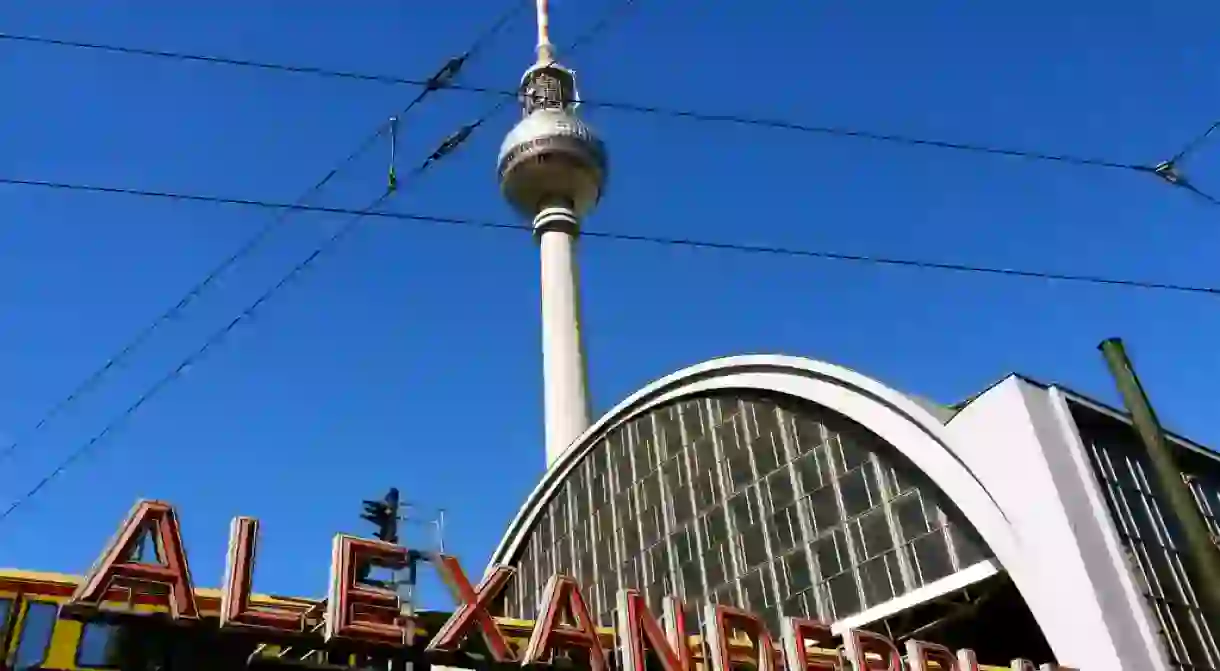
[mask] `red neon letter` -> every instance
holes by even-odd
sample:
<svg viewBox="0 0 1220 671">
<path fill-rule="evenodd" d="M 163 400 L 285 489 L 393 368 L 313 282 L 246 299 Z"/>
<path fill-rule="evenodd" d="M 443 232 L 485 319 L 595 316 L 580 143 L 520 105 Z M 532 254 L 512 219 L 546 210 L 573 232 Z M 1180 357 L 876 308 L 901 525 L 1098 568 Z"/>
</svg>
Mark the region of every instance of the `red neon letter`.
<svg viewBox="0 0 1220 671">
<path fill-rule="evenodd" d="M 902 671 L 902 661 L 900 653 L 891 640 L 881 635 L 864 630 L 849 629 L 843 634 L 843 639 L 846 653 L 852 668 L 856 671 L 875 671 L 882 669 L 889 671 Z M 878 655 L 883 666 L 874 666 L 866 656 L 870 654 Z"/>
<path fill-rule="evenodd" d="M 296 612 L 281 609 L 253 606 L 251 602 L 253 573 L 256 556 L 259 524 L 257 519 L 246 517 L 235 517 L 231 523 L 228 553 L 219 619 L 219 627 L 243 626 L 297 633 L 303 632 L 305 628 L 304 611 Z"/>
<path fill-rule="evenodd" d="M 413 622 L 402 614 L 400 599 L 395 591 L 359 582 L 357 573 L 360 566 L 364 564 L 398 570 L 408 565 L 408 550 L 388 543 L 339 534 L 334 539 L 324 638 L 328 642 L 337 638 L 351 639 L 387 645 L 402 646 L 411 644 L 414 631 Z"/>
<path fill-rule="evenodd" d="M 741 630 L 755 638 L 757 649 L 757 671 L 775 671 L 776 652 L 771 635 L 758 617 L 743 610 L 723 605 L 706 605 L 705 610 L 705 635 L 711 659 L 711 668 L 715 671 L 731 671 L 729 651 L 728 647 L 731 623 L 732 629 Z"/>
<path fill-rule="evenodd" d="M 957 655 L 959 671 L 979 671 L 979 667 L 976 655 L 974 651 L 970 649 L 959 649 Z"/>
<path fill-rule="evenodd" d="M 196 620 L 199 616 L 193 586 L 176 513 L 171 505 L 161 501 L 139 501 L 131 511 L 117 535 L 113 538 L 72 596 L 69 605 L 95 609 L 99 608 L 113 589 L 126 588 L 134 593 L 151 585 L 158 589 L 152 591 L 166 599 L 172 619 Z M 138 555 L 141 541 L 146 533 L 156 549 L 157 563 L 139 562 Z"/>
<path fill-rule="evenodd" d="M 934 662 L 938 665 L 941 671 L 953 671 L 958 668 L 958 660 L 948 648 L 942 645 L 911 639 L 906 641 L 905 646 L 907 654 L 907 659 L 910 671 L 929 671 L 929 663 Z"/>
<path fill-rule="evenodd" d="M 552 650 L 563 647 L 574 647 L 587 649 L 590 671 L 607 671 L 607 663 L 596 628 L 576 583 L 571 577 L 556 575 L 549 579 L 542 596 L 542 608 L 539 614 L 522 658 L 522 666 L 548 662 Z M 571 624 L 562 623 L 565 615 Z"/>
<path fill-rule="evenodd" d="M 427 647 L 427 652 L 444 651 L 456 651 L 473 626 L 477 628 L 493 660 L 499 662 L 513 661 L 507 641 L 490 613 L 487 609 L 503 591 L 515 573 L 515 568 L 501 565 L 494 568 L 477 587 L 472 587 L 462 568 L 455 557 L 440 555 L 435 558 L 436 569 L 450 589 L 458 606 Z"/>
<path fill-rule="evenodd" d="M 617 611 L 620 664 L 619 671 L 645 671 L 645 638 L 659 659 L 662 671 L 691 671 L 691 652 L 686 640 L 681 602 L 673 595 L 664 599 L 664 616 L 666 627 L 665 632 L 647 607 L 644 598 L 635 590 L 626 589 L 619 591 L 617 598 Z"/>
<path fill-rule="evenodd" d="M 807 648 L 809 643 L 828 649 L 834 649 L 832 642 L 834 637 L 828 625 L 811 619 L 785 617 L 782 623 L 782 638 L 787 671 L 835 671 L 839 668 L 837 655 L 833 656 L 819 655 L 811 662 Z"/>
</svg>

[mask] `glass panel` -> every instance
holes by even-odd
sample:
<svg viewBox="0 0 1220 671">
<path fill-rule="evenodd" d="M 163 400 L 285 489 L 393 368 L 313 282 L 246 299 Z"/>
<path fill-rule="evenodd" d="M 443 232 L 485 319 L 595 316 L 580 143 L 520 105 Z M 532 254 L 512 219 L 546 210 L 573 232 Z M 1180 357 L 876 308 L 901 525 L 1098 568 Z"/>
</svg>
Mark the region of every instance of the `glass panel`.
<svg viewBox="0 0 1220 671">
<path fill-rule="evenodd" d="M 841 530 L 835 530 L 832 534 L 817 540 L 812 545 L 816 564 L 819 574 L 823 577 L 829 577 L 843 570 L 849 565 L 849 559 Z"/>
<path fill-rule="evenodd" d="M 783 462 L 782 445 L 777 435 L 769 433 L 764 433 L 753 440 L 751 445 L 758 473 L 763 476 L 773 471 Z"/>
<path fill-rule="evenodd" d="M 844 513 L 847 517 L 853 517 L 873 506 L 873 501 L 870 497 L 865 472 L 861 468 L 844 475 L 838 482 L 842 497 Z"/>
<path fill-rule="evenodd" d="M 947 541 L 943 532 L 938 530 L 915 540 L 912 544 L 914 561 L 922 583 L 927 583 L 949 575 L 953 569 Z"/>
<path fill-rule="evenodd" d="M 902 496 L 892 503 L 894 516 L 898 525 L 901 537 L 905 540 L 911 540 L 922 536 L 930 530 L 923 506 L 918 493 L 910 493 Z"/>
<path fill-rule="evenodd" d="M 720 394 L 655 409 L 607 432 L 559 488 L 561 495 L 548 503 L 519 561 L 525 575 L 549 575 L 552 562 L 579 575 L 600 618 L 613 618 L 613 593 L 620 585 L 640 587 L 650 603 L 675 590 L 693 607 L 712 598 L 749 607 L 769 622 L 776 622 L 781 611 L 821 618 L 849 616 L 870 604 L 887 600 L 989 555 L 965 521 L 946 529 L 943 508 L 957 514 L 921 472 L 869 431 L 850 420 L 810 406 Z M 536 581 L 516 591 L 506 607 L 516 614 L 536 610 Z M 1145 523 L 1155 532 L 1160 519 L 1150 512 Z"/>
<path fill-rule="evenodd" d="M 761 525 L 755 525 L 739 530 L 740 545 L 746 568 L 751 568 L 766 561 L 771 557 L 768 553 Z"/>
<path fill-rule="evenodd" d="M 94 668 L 103 667 L 118 667 L 120 662 L 119 647 L 121 631 L 117 625 L 96 622 L 84 624 L 77 652 L 77 666 Z"/>
<path fill-rule="evenodd" d="M 795 435 L 795 442 L 798 452 L 803 454 L 812 451 L 823 443 L 822 426 L 816 420 L 798 415 L 794 418 L 793 427 Z"/>
<path fill-rule="evenodd" d="M 974 531 L 956 523 L 949 525 L 955 551 L 958 557 L 959 568 L 966 568 L 989 557 L 982 541 Z"/>
<path fill-rule="evenodd" d="M 58 608 L 55 604 L 40 602 L 28 602 L 20 628 L 20 636 L 17 646 L 14 667 L 15 671 L 23 671 L 41 666 L 50 644 L 51 637 L 56 620 Z"/>
<path fill-rule="evenodd" d="M 810 518 L 811 525 L 815 533 L 819 533 L 825 530 L 838 526 L 841 520 L 836 494 L 832 486 L 827 486 L 813 492 L 807 498 L 807 507 Z"/>
<path fill-rule="evenodd" d="M 839 433 L 837 442 L 840 448 L 842 471 L 848 471 L 864 463 L 868 458 L 870 453 L 866 450 L 862 448 L 854 437 L 845 433 Z"/>
<path fill-rule="evenodd" d="M 850 572 L 844 572 L 828 580 L 828 590 L 832 605 L 834 619 L 840 619 L 860 611 L 861 605 L 859 592 L 854 575 Z"/>
<path fill-rule="evenodd" d="M 802 592 L 812 585 L 812 579 L 806 554 L 802 550 L 786 555 L 782 561 L 786 578 L 787 591 L 791 594 Z"/>
<path fill-rule="evenodd" d="M 800 536 L 800 528 L 795 506 L 777 512 L 777 513 L 769 519 L 768 526 L 770 530 L 771 552 L 778 554 L 787 551 L 795 546 Z"/>
<path fill-rule="evenodd" d="M 895 588 L 887 567 L 887 557 L 881 556 L 863 563 L 860 568 L 861 576 L 861 583 L 863 588 L 866 606 L 873 606 L 887 601 L 895 596 Z"/>
<path fill-rule="evenodd" d="M 1071 409 L 1108 507 L 1124 547 L 1128 565 L 1156 618 L 1163 645 L 1175 667 L 1197 671 L 1220 669 L 1220 655 L 1214 634 L 1207 629 L 1189 583 L 1175 539 L 1178 529 L 1166 525 L 1159 485 L 1149 482 L 1150 468 L 1138 437 L 1130 425 L 1082 406 L 1073 405 Z M 1204 478 L 1195 478 L 1188 470 L 1203 465 L 1193 453 L 1182 449 L 1180 461 L 1192 486 L 1196 504 L 1205 516 L 1212 516 L 1213 507 L 1203 486 Z"/>
<path fill-rule="evenodd" d="M 855 530 L 858 550 L 857 554 L 859 559 L 866 559 L 876 556 L 892 549 L 893 541 L 885 514 L 883 509 L 877 508 L 860 517 L 852 526 Z"/>
</svg>

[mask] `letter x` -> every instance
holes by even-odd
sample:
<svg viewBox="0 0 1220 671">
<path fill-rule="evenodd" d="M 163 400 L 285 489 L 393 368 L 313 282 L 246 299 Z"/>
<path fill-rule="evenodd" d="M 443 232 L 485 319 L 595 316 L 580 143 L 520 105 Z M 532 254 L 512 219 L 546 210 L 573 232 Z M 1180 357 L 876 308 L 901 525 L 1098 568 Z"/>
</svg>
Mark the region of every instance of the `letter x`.
<svg viewBox="0 0 1220 671">
<path fill-rule="evenodd" d="M 505 638 L 488 609 L 504 589 L 516 571 L 509 566 L 496 566 L 477 587 L 472 587 L 463 570 L 455 557 L 440 554 L 435 560 L 437 569 L 449 587 L 459 605 L 426 648 L 430 652 L 442 651 L 449 652 L 456 651 L 473 626 L 477 626 L 491 656 L 498 662 L 509 662 L 514 661 Z"/>
</svg>

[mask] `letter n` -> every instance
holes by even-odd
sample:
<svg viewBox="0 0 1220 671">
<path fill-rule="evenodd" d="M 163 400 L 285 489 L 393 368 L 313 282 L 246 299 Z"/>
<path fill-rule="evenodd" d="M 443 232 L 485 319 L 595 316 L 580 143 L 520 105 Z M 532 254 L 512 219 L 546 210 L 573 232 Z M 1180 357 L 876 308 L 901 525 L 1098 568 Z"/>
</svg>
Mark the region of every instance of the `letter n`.
<svg viewBox="0 0 1220 671">
<path fill-rule="evenodd" d="M 257 607 L 252 604 L 252 582 L 256 556 L 259 527 L 258 519 L 246 517 L 235 517 L 231 524 L 225 579 L 221 599 L 219 627 L 245 626 L 301 634 L 305 629 L 305 611 L 295 612 L 277 608 Z"/>
<path fill-rule="evenodd" d="M 682 604 L 676 597 L 667 596 L 664 602 L 666 631 L 663 631 L 656 619 L 647 608 L 644 598 L 635 590 L 625 589 L 618 592 L 617 607 L 620 671 L 646 671 L 645 642 L 649 644 L 659 660 L 661 671 L 691 671 L 691 651 L 685 636 Z"/>
<path fill-rule="evenodd" d="M 141 500 L 133 508 L 127 518 L 73 594 L 68 604 L 70 608 L 99 609 L 115 589 L 131 589 L 132 601 L 137 593 L 151 591 L 166 601 L 172 619 L 197 620 L 199 613 L 176 512 L 170 504 L 158 501 Z M 139 555 L 141 544 L 146 537 L 154 543 L 157 563 L 141 561 Z"/>
<path fill-rule="evenodd" d="M 546 663 L 550 660 L 551 654 L 557 648 L 581 648 L 588 652 L 588 666 L 591 671 L 608 671 L 607 662 L 595 624 L 575 581 L 567 576 L 556 575 L 549 579 L 543 592 L 540 611 L 522 657 L 522 666 Z"/>
</svg>

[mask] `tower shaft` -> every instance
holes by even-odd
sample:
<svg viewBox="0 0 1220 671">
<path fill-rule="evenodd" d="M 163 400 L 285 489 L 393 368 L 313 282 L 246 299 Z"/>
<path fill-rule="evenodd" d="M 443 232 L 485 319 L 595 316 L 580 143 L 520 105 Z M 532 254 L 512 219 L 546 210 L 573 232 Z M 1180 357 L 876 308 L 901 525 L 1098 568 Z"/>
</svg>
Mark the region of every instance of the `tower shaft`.
<svg viewBox="0 0 1220 671">
<path fill-rule="evenodd" d="M 542 207 L 534 219 L 533 226 L 539 241 L 541 260 L 541 296 L 546 458 L 549 467 L 590 425 L 590 408 L 584 347 L 581 326 L 579 291 L 579 275 L 575 251 L 580 222 L 569 203 L 557 202 Z"/>
</svg>

